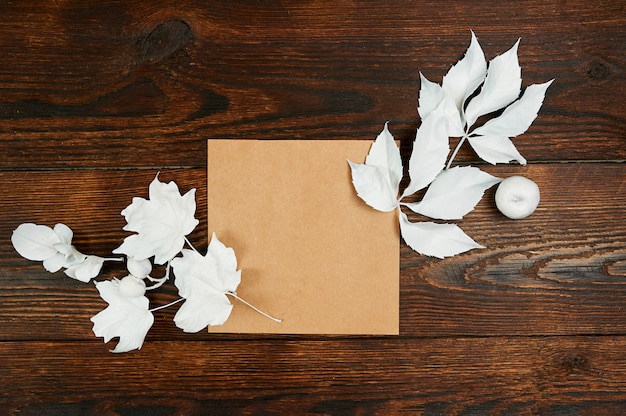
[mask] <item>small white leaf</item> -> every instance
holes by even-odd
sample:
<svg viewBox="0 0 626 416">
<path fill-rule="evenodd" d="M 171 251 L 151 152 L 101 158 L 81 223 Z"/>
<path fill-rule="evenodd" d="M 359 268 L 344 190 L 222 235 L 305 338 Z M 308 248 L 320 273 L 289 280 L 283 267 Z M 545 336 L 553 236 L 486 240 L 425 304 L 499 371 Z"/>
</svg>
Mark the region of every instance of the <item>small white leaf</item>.
<svg viewBox="0 0 626 416">
<path fill-rule="evenodd" d="M 357 164 L 348 160 L 351 169 L 352 181 L 358 196 L 368 205 L 377 210 L 385 212 L 391 211 L 397 207 L 398 203 L 393 190 L 390 187 L 388 182 L 381 171 L 378 167 L 364 164 Z"/>
<path fill-rule="evenodd" d="M 450 150 L 449 145 L 449 138 L 446 132 L 446 121 L 442 111 L 441 105 L 425 119 L 417 130 L 409 163 L 409 168 L 410 184 L 404 191 L 401 199 L 414 193 L 425 187 L 435 179 L 445 166 L 447 156 Z"/>
<path fill-rule="evenodd" d="M 451 137 L 461 137 L 464 133 L 463 128 L 463 124 L 460 111 L 453 102 L 453 98 L 446 96 L 441 86 L 428 80 L 420 73 L 421 81 L 421 85 L 418 112 L 423 121 L 429 117 L 432 113 L 440 107 L 442 107 L 446 120 L 447 135 Z"/>
<path fill-rule="evenodd" d="M 521 69 L 518 62 L 517 52 L 519 39 L 513 47 L 506 52 L 490 61 L 485 81 L 479 94 L 470 100 L 465 111 L 466 118 L 468 126 L 472 126 L 480 116 L 499 110 L 508 105 L 519 97 L 521 86 Z"/>
<path fill-rule="evenodd" d="M 429 81 L 420 71 L 420 79 L 421 83 L 418 102 L 418 112 L 422 120 L 426 119 L 441 103 L 445 96 L 442 88 L 439 84 Z"/>
<path fill-rule="evenodd" d="M 451 98 L 460 114 L 463 112 L 463 105 L 465 101 L 484 81 L 487 71 L 487 65 L 484 54 L 476 37 L 472 30 L 471 42 L 463 58 L 450 68 L 447 74 L 443 77 L 442 88 L 446 96 Z"/>
<path fill-rule="evenodd" d="M 81 261 L 67 267 L 64 274 L 74 279 L 84 282 L 89 282 L 90 280 L 98 275 L 103 265 L 104 258 L 90 255 L 84 257 Z"/>
<path fill-rule="evenodd" d="M 73 238 L 73 232 L 70 227 L 64 224 L 60 223 L 59 223 L 54 226 L 54 232 L 58 235 L 61 242 L 70 245 Z"/>
<path fill-rule="evenodd" d="M 133 297 L 127 297 L 120 293 L 118 289 L 119 281 L 104 281 L 95 283 L 101 297 L 110 305 L 90 319 L 94 324 L 92 330 L 97 337 L 103 337 L 105 343 L 115 337 L 119 337 L 119 342 L 111 352 L 119 353 L 141 348 L 146 335 L 155 320 L 149 309 L 149 301 L 145 296 Z"/>
<path fill-rule="evenodd" d="M 434 218 L 447 220 L 460 219 L 472 210 L 481 199 L 485 190 L 498 183 L 502 180 L 474 167 L 457 167 L 442 171 L 432 183 L 426 192 L 421 202 L 406 204 L 414 212 Z"/>
<path fill-rule="evenodd" d="M 472 133 L 476 135 L 513 137 L 524 133 L 530 126 L 536 117 L 545 97 L 545 92 L 554 80 L 541 84 L 534 84 L 527 87 L 521 98 L 507 107 L 501 115 L 488 121 L 482 126 L 475 129 Z"/>
<path fill-rule="evenodd" d="M 470 136 L 468 139 L 470 144 L 478 156 L 482 159 L 492 164 L 501 163 L 508 163 L 513 160 L 516 161 L 522 165 L 526 165 L 527 161 L 519 152 L 510 139 L 506 137 L 490 136 Z"/>
<path fill-rule="evenodd" d="M 404 240 L 412 249 L 422 254 L 439 258 L 443 258 L 456 255 L 475 248 L 484 248 L 484 246 L 478 244 L 466 234 L 456 224 L 439 224 L 431 222 L 421 222 L 413 223 L 409 222 L 406 214 L 401 213 L 400 218 L 400 223 L 401 233 Z"/>
<path fill-rule="evenodd" d="M 387 127 L 388 123 L 385 123 L 384 128 L 373 143 L 365 161 L 366 165 L 378 167 L 386 180 L 389 182 L 390 188 L 394 193 L 394 198 L 397 198 L 398 189 L 403 173 L 403 169 L 400 151 Z"/>
<path fill-rule="evenodd" d="M 30 223 L 25 223 L 20 225 L 13 232 L 11 239 L 13 245 L 15 249 L 20 255 L 29 260 L 38 261 L 43 261 L 55 256 L 58 252 L 54 245 L 61 242 L 58 236 L 53 229 L 47 226 Z"/>
</svg>

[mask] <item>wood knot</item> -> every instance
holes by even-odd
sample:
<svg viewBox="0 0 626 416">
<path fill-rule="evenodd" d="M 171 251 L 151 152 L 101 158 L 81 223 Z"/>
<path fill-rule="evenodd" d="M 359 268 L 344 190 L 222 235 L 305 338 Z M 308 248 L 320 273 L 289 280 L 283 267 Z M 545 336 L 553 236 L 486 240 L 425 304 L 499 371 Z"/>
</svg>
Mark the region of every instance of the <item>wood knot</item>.
<svg viewBox="0 0 626 416">
<path fill-rule="evenodd" d="M 586 74 L 590 78 L 594 80 L 602 80 L 607 78 L 610 74 L 610 70 L 608 66 L 604 63 L 596 60 L 589 63 Z"/>
<path fill-rule="evenodd" d="M 144 60 L 149 61 L 156 61 L 164 59 L 170 56 L 188 44 L 193 40 L 193 36 L 190 26 L 185 22 L 181 20 L 169 20 L 159 25 L 146 37 L 141 39 L 139 43 L 140 52 Z"/>
</svg>

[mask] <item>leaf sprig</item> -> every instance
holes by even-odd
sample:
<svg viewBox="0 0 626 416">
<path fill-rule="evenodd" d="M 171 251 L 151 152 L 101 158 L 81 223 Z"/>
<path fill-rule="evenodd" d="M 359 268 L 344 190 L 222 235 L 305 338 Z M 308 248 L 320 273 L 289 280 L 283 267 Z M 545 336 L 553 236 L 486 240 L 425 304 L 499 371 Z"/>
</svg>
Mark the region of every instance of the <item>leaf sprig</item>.
<svg viewBox="0 0 626 416">
<path fill-rule="evenodd" d="M 522 78 L 517 55 L 519 40 L 509 50 L 488 62 L 473 31 L 470 44 L 463 58 L 450 68 L 443 78 L 441 85 L 430 81 L 420 72 L 421 84 L 418 103 L 418 111 L 422 122 L 416 133 L 408 168 L 409 184 L 399 197 L 399 186 L 404 171 L 399 149 L 386 124 L 374 142 L 364 164 L 348 161 L 351 167 L 352 181 L 358 196 L 374 209 L 386 212 L 398 210 L 402 237 L 411 248 L 422 254 L 439 258 L 453 256 L 475 248 L 484 248 L 454 224 L 430 222 L 410 222 L 400 206 L 404 206 L 414 212 L 438 220 L 459 220 L 474 209 L 486 190 L 503 180 L 472 166 L 450 168 L 458 150 L 467 141 L 480 158 L 491 164 L 517 162 L 524 165 L 528 162 L 517 150 L 511 139 L 525 132 L 537 116 L 546 92 L 552 81 L 528 86 L 520 98 Z M 422 200 L 415 202 L 402 202 L 406 198 L 426 188 Z M 450 156 L 449 137 L 459 137 L 458 143 Z M 492 116 L 483 125 L 477 125 L 478 118 Z"/>
<path fill-rule="evenodd" d="M 182 196 L 175 182 L 164 183 L 159 181 L 157 175 L 149 186 L 149 199 L 135 197 L 130 205 L 122 211 L 127 223 L 124 230 L 136 233 L 125 238 L 123 242 L 113 253 L 125 255 L 128 274 L 122 278 L 95 282 L 98 292 L 108 306 L 91 318 L 94 335 L 104 338 L 105 343 L 114 338 L 120 338 L 112 352 L 125 352 L 141 348 L 146 336 L 154 321 L 153 312 L 184 301 L 174 317 L 175 325 L 185 332 L 197 332 L 209 326 L 224 324 L 229 317 L 233 306 L 228 298 L 234 298 L 270 319 L 278 322 L 282 321 L 260 310 L 238 296 L 236 290 L 241 280 L 241 271 L 237 269 L 237 260 L 233 249 L 225 246 L 213 233 L 206 255 L 201 255 L 191 244 L 187 237 L 200 222 L 194 217 L 196 208 L 194 188 Z M 86 283 L 97 277 L 105 261 L 123 261 L 123 258 L 106 258 L 84 255 L 71 244 L 73 234 L 70 228 L 63 224 L 57 224 L 54 228 L 29 223 L 19 225 L 12 235 L 12 243 L 18 253 L 29 260 L 42 261 L 47 271 L 55 272 L 63 268 L 68 276 Z M 180 298 L 176 301 L 150 309 L 146 291 L 155 289 L 167 282 L 173 272 Z M 153 268 L 152 263 L 166 265 L 165 276 L 151 276 Z"/>
</svg>

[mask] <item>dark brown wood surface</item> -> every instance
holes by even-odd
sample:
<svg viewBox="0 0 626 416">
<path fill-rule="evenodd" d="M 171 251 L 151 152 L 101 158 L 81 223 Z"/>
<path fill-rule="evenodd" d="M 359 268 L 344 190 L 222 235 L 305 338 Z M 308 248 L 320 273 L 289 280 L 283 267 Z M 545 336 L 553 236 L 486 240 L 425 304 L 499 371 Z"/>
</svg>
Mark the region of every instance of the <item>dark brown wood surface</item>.
<svg viewBox="0 0 626 416">
<path fill-rule="evenodd" d="M 0 3 L 0 365 L 0 414 L 15 415 L 345 415 L 626 415 L 626 3 L 620 0 L 462 1 L 266 1 L 85 1 L 6 1 Z M 11 247 L 10 234 L 23 221 L 52 225 L 62 221 L 75 230 L 75 244 L 85 252 L 107 256 L 126 235 L 120 213 L 133 196 L 141 196 L 158 170 L 163 180 L 175 180 L 183 190 L 197 187 L 198 219 L 206 216 L 206 138 L 349 139 L 373 140 L 387 120 L 406 157 L 420 119 L 416 112 L 420 72 L 437 83 L 468 46 L 473 29 L 489 59 L 509 48 L 521 37 L 519 55 L 524 85 L 556 79 L 532 128 L 515 143 L 530 165 L 483 166 L 498 177 L 521 174 L 538 182 L 543 201 L 533 216 L 521 221 L 505 220 L 494 207 L 492 189 L 462 222 L 463 229 L 486 248 L 443 260 L 424 257 L 401 245 L 400 335 L 391 337 L 285 336 L 185 334 L 172 324 L 173 310 L 159 310 L 142 350 L 117 355 L 92 334 L 90 318 L 104 306 L 93 286 L 45 272 L 39 263 L 22 259 Z M 170 286 L 149 296 L 158 305 L 175 299 L 176 289 Z M 206 248 L 207 226 L 204 220 L 191 237 L 198 248 Z M 467 148 L 458 156 L 458 162 L 479 163 Z M 118 266 L 106 265 L 104 276 L 121 272 Z"/>
</svg>

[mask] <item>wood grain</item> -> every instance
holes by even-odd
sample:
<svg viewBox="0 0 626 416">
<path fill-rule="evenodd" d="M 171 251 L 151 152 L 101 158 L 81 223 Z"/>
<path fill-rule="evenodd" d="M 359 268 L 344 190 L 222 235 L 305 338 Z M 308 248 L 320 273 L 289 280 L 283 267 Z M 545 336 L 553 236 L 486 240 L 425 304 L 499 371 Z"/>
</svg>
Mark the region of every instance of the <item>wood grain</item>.
<svg viewBox="0 0 626 416">
<path fill-rule="evenodd" d="M 242 340 L 221 341 L 215 338 L 205 342 L 154 342 L 147 344 L 137 353 L 113 355 L 98 349 L 95 341 L 68 344 L 61 342 L 32 342 L 25 349 L 22 343 L 0 343 L 3 367 L 16 377 L 1 380 L 0 410 L 5 414 L 121 415 L 264 414 L 298 414 L 302 415 L 347 414 L 387 415 L 392 414 L 428 414 L 613 415 L 621 413 L 626 396 L 623 385 L 626 374 L 625 337 L 551 337 L 506 339 L 496 338 L 410 339 L 392 337 L 345 340 Z"/>
<path fill-rule="evenodd" d="M 626 81 L 626 3 L 620 0 L 436 1 L 310 1 L 89 0 L 36 2 L 0 2 L 0 364 L 0 415 L 395 415 L 626 415 Z M 66 223 L 75 230 L 75 245 L 84 252 L 107 256 L 127 235 L 120 212 L 136 196 L 143 196 L 158 170 L 163 181 L 175 180 L 182 191 L 197 187 L 199 226 L 190 237 L 199 250 L 206 248 L 206 138 L 373 140 L 387 121 L 407 160 L 419 121 L 416 110 L 421 73 L 437 83 L 466 50 L 473 29 L 489 60 L 521 39 L 519 54 L 524 86 L 556 78 L 532 127 L 514 142 L 530 166 L 479 166 L 500 178 L 520 173 L 538 182 L 542 193 L 541 207 L 523 221 L 506 220 L 493 206 L 494 189 L 458 225 L 486 248 L 443 260 L 420 256 L 401 243 L 401 335 L 395 337 L 290 336 L 183 334 L 172 322 L 176 307 L 155 312 L 155 322 L 141 351 L 118 355 L 108 353 L 116 341 L 105 344 L 93 335 L 89 318 L 105 306 L 92 285 L 77 282 L 20 257 L 10 245 L 11 232 L 22 222 Z M 172 284 L 149 296 L 152 305 L 161 305 L 178 298 Z M 457 157 L 457 163 L 481 163 L 466 146 Z M 104 265 L 104 279 L 125 273 L 119 264 Z"/>
<path fill-rule="evenodd" d="M 566 8 L 561 1 L 495 2 L 485 0 L 443 8 L 438 1 L 390 2 L 383 8 L 376 2 L 284 2 L 260 6 L 256 1 L 230 2 L 164 1 L 155 6 L 141 0 L 122 1 L 42 2 L 35 8 L 23 2 L 3 2 L 0 12 L 6 22 L 0 44 L 4 62 L 0 76 L 0 148 L 2 169 L 85 167 L 116 167 L 205 166 L 205 137 L 235 137 L 286 139 L 352 138 L 373 139 L 387 120 L 398 139 L 410 140 L 420 122 L 415 110 L 419 91 L 419 71 L 437 83 L 466 50 L 471 29 L 477 32 L 488 60 L 510 48 L 521 37 L 519 54 L 525 85 L 555 79 L 539 117 L 528 133 L 517 140 L 521 152 L 530 160 L 626 160 L 626 122 L 622 105 L 626 87 L 623 26 L 624 6 L 621 1 L 569 1 Z M 477 158 L 467 151 L 460 160 L 472 161 Z"/>
</svg>

